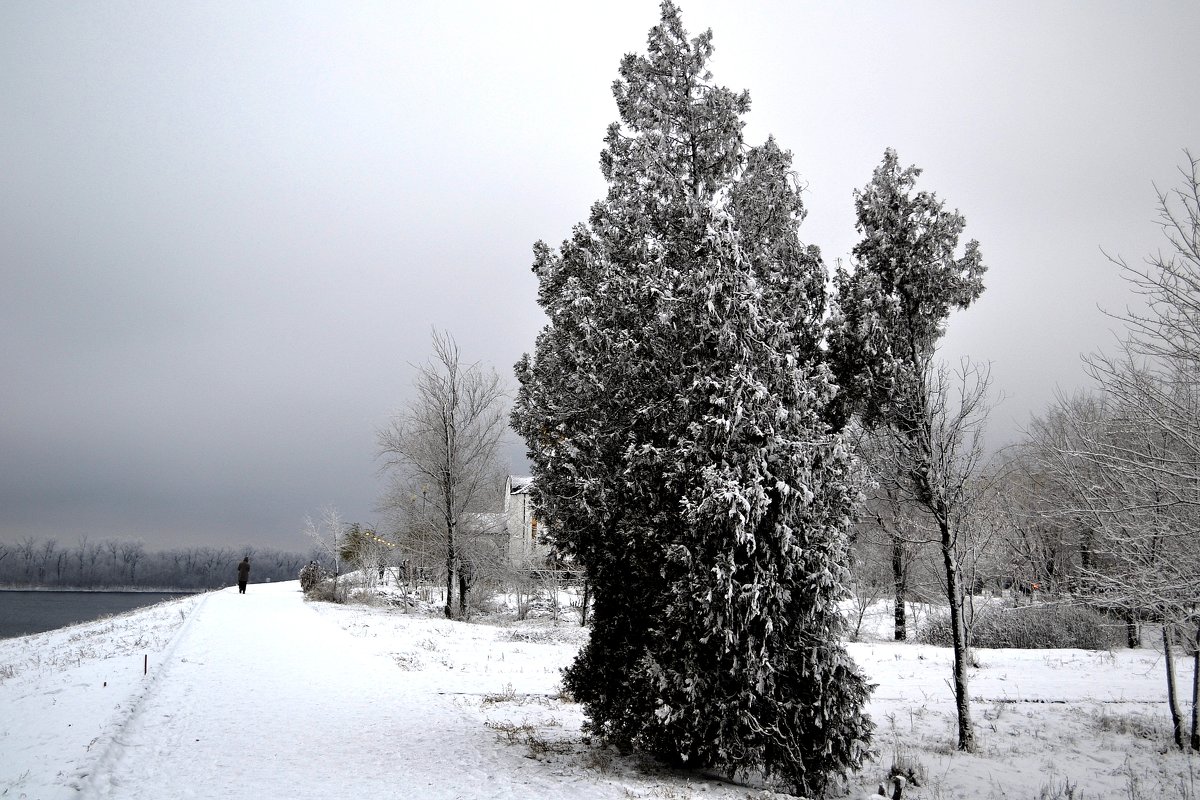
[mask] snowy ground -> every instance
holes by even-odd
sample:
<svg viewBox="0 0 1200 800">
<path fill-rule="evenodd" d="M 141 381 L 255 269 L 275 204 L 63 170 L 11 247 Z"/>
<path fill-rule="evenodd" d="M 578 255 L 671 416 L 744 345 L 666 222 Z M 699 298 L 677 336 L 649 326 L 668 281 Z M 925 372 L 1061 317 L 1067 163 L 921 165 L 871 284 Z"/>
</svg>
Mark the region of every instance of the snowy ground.
<svg viewBox="0 0 1200 800">
<path fill-rule="evenodd" d="M 588 745 L 580 734 L 581 710 L 559 692 L 559 669 L 568 664 L 587 633 L 566 619 L 461 623 L 384 607 L 306 603 L 294 583 L 252 585 L 244 597 L 232 589 L 191 597 L 68 629 L 0 642 L 0 798 L 373 798 L 715 798 L 777 797 L 765 788 L 668 770 Z M 855 790 L 876 785 L 895 761 L 909 765 L 922 779 L 906 798 L 1017 798 L 1200 798 L 1200 762 L 1170 750 L 1161 656 L 1152 651 L 981 651 L 970 684 L 981 747 L 978 756 L 955 753 L 948 650 L 880 641 L 849 645 L 852 654 L 877 687 L 868 710 L 877 723 L 878 759 L 852 778 Z M 1191 686 L 1190 665 L 1180 660 L 1180 684 Z M 882 608 L 874 624 L 886 624 Z"/>
</svg>

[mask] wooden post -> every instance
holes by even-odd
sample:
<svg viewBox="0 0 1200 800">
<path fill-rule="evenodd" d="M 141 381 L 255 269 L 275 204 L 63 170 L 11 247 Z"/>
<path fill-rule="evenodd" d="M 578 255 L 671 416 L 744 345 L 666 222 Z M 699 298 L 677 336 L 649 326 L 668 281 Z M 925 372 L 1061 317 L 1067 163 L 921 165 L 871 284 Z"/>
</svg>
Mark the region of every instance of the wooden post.
<svg viewBox="0 0 1200 800">
<path fill-rule="evenodd" d="M 143 672 L 144 676 L 148 674 L 148 654 L 144 654 L 144 668 Z"/>
</svg>

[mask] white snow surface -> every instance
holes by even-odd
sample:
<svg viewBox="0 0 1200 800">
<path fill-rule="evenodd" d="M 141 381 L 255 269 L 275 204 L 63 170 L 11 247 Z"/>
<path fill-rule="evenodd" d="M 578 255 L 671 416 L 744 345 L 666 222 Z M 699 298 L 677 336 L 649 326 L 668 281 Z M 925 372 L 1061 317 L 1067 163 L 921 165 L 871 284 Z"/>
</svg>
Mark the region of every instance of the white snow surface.
<svg viewBox="0 0 1200 800">
<path fill-rule="evenodd" d="M 503 614 L 468 623 L 382 606 L 307 603 L 295 581 L 211 592 L 60 630 L 0 642 L 0 798 L 319 798 L 326 800 L 369 798 L 760 798 L 789 796 L 759 780 L 731 781 L 710 775 L 670 769 L 593 745 L 581 733 L 582 711 L 560 692 L 560 674 L 587 636 L 570 618 L 517 621 Z M 955 752 L 949 650 L 881 640 L 848 645 L 860 668 L 878 685 L 867 709 L 875 721 L 877 757 L 843 787 L 854 798 L 875 787 L 895 762 L 914 768 L 921 785 L 908 787 L 905 798 L 1194 798 L 1200 795 L 1200 762 L 1171 748 L 1161 655 L 1152 649 L 1094 653 L 1075 650 L 981 650 L 969 684 L 981 748 L 972 755 Z M 1190 661 L 1179 659 L 1179 686 L 1191 688 Z M 872 623 L 884 635 L 890 611 L 881 606 Z"/>
</svg>

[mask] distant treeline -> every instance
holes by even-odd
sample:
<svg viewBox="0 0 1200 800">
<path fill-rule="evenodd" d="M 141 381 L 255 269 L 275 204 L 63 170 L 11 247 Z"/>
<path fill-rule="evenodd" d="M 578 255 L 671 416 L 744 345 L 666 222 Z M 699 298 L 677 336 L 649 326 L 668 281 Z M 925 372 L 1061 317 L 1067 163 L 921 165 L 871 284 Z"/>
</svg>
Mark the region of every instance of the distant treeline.
<svg viewBox="0 0 1200 800">
<path fill-rule="evenodd" d="M 149 552 L 141 542 L 112 540 L 91 541 L 85 537 L 70 545 L 61 545 L 53 539 L 39 541 L 29 538 L 12 543 L 0 541 L 0 586 L 78 588 L 212 589 L 236 584 L 236 565 L 244 556 L 251 558 L 251 582 L 296 580 L 301 567 L 316 555 L 251 547 L 195 547 Z"/>
</svg>

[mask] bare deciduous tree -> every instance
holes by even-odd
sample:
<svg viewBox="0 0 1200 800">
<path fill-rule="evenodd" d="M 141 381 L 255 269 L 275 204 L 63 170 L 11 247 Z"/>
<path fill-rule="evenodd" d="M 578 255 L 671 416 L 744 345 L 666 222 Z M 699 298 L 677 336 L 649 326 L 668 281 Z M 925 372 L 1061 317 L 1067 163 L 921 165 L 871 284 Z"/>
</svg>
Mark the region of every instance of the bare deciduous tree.
<svg viewBox="0 0 1200 800">
<path fill-rule="evenodd" d="M 226 548 L 189 548 L 185 550 L 148 551 L 141 541 L 119 540 L 92 541 L 82 535 L 74 545 L 62 546 L 53 539 L 38 541 L 30 537 L 13 544 L 0 542 L 0 584 L 87 588 L 97 587 L 120 588 L 140 588 L 166 591 L 216 588 L 230 584 L 233 566 L 243 552 L 254 552 L 253 548 L 235 552 Z M 292 580 L 308 557 L 299 554 L 262 551 L 255 572 L 262 580 Z"/>
<path fill-rule="evenodd" d="M 145 558 L 145 548 L 143 543 L 139 541 L 123 542 L 121 545 L 121 559 L 128 571 L 130 585 L 136 585 L 136 572 L 138 564 Z"/>
<path fill-rule="evenodd" d="M 334 596 L 338 598 L 338 582 L 341 569 L 341 554 L 346 527 L 337 508 L 332 505 L 328 505 L 323 508 L 320 518 L 316 520 L 306 516 L 304 520 L 304 534 L 313 541 L 315 547 L 333 562 L 333 584 Z"/>
<path fill-rule="evenodd" d="M 457 584 L 458 614 L 465 615 L 473 568 L 468 565 L 465 535 L 467 513 L 485 511 L 496 502 L 495 489 L 501 444 L 507 429 L 504 386 L 494 370 L 462 363 L 457 344 L 449 333 L 434 331 L 432 359 L 417 368 L 414 399 L 377 434 L 385 469 L 393 473 L 394 482 L 384 507 L 405 509 L 410 515 L 420 514 L 419 527 L 436 538 L 442 547 L 446 574 L 446 616 L 455 616 L 454 596 Z"/>
<path fill-rule="evenodd" d="M 897 462 L 889 432 L 880 428 L 865 429 L 853 424 L 848 430 L 866 475 L 868 488 L 864 509 L 854 530 L 854 571 L 856 591 L 880 581 L 885 570 L 889 575 L 890 594 L 893 604 L 893 638 L 898 641 L 907 640 L 910 632 L 906 603 L 914 598 L 914 590 L 926 602 L 932 598 L 914 586 L 914 570 L 923 545 L 931 541 L 927 521 L 913 503 L 906 473 L 897 473 L 897 469 L 903 469 Z"/>
<path fill-rule="evenodd" d="M 1113 258 L 1144 305 L 1113 316 L 1126 328 L 1115 355 L 1097 354 L 1084 359 L 1099 394 L 1091 403 L 1060 404 L 1048 423 L 1036 429 L 1044 453 L 1071 503 L 1063 512 L 1077 518 L 1095 534 L 1095 560 L 1085 571 L 1088 593 L 1108 606 L 1161 621 L 1168 695 L 1177 747 L 1185 748 L 1184 723 L 1174 671 L 1175 633 L 1181 627 L 1188 631 L 1196 667 L 1200 667 L 1200 558 L 1200 542 L 1194 533 L 1200 518 L 1200 160 L 1188 153 L 1180 187 L 1170 192 L 1158 191 L 1160 225 L 1171 248 L 1135 266 Z M 1200 750 L 1200 683 L 1193 683 L 1190 747 Z"/>
<path fill-rule="evenodd" d="M 941 556 L 943 587 L 948 604 L 954 651 L 953 680 L 958 720 L 959 749 L 974 750 L 974 734 L 970 714 L 967 670 L 969 663 L 965 597 L 970 581 L 965 579 L 963 567 L 976 561 L 972 554 L 982 540 L 968 524 L 971 514 L 978 510 L 985 493 L 983 432 L 989 410 L 990 373 L 966 361 L 956 373 L 925 358 L 919 366 L 923 379 L 909 384 L 910 396 L 896 405 L 892 424 L 880 431 L 878 452 L 887 474 L 902 477 L 892 488 L 902 503 L 918 509 L 930 519 Z"/>
</svg>

